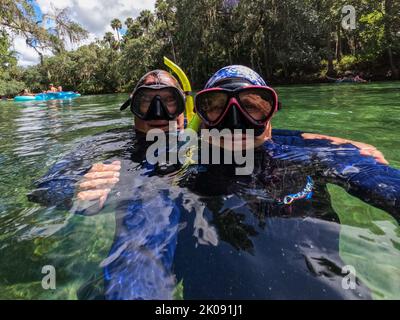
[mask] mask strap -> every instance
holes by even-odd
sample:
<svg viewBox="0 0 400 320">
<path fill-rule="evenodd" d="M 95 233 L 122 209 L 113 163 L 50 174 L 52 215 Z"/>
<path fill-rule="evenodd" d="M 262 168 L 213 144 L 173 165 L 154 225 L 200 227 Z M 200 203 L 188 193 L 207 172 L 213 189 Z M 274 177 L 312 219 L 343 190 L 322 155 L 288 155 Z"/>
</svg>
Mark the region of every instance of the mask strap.
<svg viewBox="0 0 400 320">
<path fill-rule="evenodd" d="M 126 109 L 130 106 L 132 100 L 132 96 L 130 96 L 130 98 L 120 107 L 120 111 L 122 111 Z"/>
</svg>

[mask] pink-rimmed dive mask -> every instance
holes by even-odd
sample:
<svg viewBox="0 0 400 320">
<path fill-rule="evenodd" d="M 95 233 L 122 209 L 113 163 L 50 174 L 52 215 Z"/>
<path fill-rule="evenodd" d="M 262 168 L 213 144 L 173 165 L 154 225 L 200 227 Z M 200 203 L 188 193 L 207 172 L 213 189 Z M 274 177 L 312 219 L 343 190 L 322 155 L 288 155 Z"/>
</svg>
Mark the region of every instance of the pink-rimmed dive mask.
<svg viewBox="0 0 400 320">
<path fill-rule="evenodd" d="M 218 127 L 228 114 L 232 114 L 231 109 L 235 109 L 234 115 L 238 112 L 246 118 L 247 122 L 257 128 L 265 127 L 278 108 L 278 97 L 276 93 L 272 88 L 265 86 L 258 86 L 251 85 L 232 90 L 221 88 L 212 88 L 201 91 L 195 96 L 195 111 L 208 127 Z"/>
</svg>

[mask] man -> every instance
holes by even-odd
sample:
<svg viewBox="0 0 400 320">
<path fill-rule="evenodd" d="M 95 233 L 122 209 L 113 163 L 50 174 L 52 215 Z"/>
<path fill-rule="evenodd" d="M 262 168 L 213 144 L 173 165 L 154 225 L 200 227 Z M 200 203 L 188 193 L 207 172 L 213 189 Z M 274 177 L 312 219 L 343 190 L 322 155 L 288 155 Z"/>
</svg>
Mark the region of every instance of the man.
<svg viewBox="0 0 400 320">
<path fill-rule="evenodd" d="M 173 252 L 174 243 L 170 241 L 176 237 L 180 211 L 176 209 L 170 184 L 160 178 L 170 172 L 171 168 L 149 164 L 146 160 L 146 151 L 150 144 L 146 139 L 146 133 L 153 129 L 161 130 L 171 135 L 176 135 L 183 127 L 184 120 L 183 115 L 185 103 L 185 96 L 177 80 L 167 72 L 160 70 L 155 70 L 146 74 L 138 83 L 132 94 L 121 110 L 129 107 L 134 115 L 135 127 L 108 131 L 89 138 L 76 149 L 53 166 L 46 175 L 36 183 L 36 189 L 29 196 L 29 200 L 49 206 L 67 207 L 75 213 L 86 215 L 96 215 L 103 207 L 107 198 L 114 190 L 113 200 L 116 205 L 116 229 L 114 242 L 109 257 L 101 264 L 104 269 L 105 289 L 100 295 L 107 299 L 172 298 L 172 291 L 175 284 L 168 265 L 173 261 L 168 252 Z M 152 274 L 158 279 L 154 285 L 149 278 Z M 174 132 L 168 132 L 170 123 L 174 124 Z M 96 163 L 100 159 L 107 159 L 107 161 Z M 117 182 L 120 188 L 113 190 Z M 145 264 L 148 268 L 140 268 L 141 264 Z M 142 249 L 137 247 L 138 243 L 142 243 Z M 158 262 L 161 256 L 164 263 Z M 172 248 L 164 252 L 163 248 Z M 136 276 L 136 281 L 129 281 Z"/>
<path fill-rule="evenodd" d="M 72 196 L 75 191 L 75 183 L 80 181 L 77 199 L 83 202 L 90 201 L 95 204 L 95 210 L 100 210 L 113 186 L 119 181 L 119 172 L 121 168 L 121 161 L 117 159 L 108 164 L 90 162 L 103 152 L 101 146 L 97 145 L 95 140 L 80 147 L 62 160 L 63 167 L 55 165 L 46 176 L 39 181 L 39 190 L 31 194 L 31 199 L 49 204 L 58 204 L 67 202 L 71 206 Z M 146 148 L 149 144 L 146 140 L 146 134 L 152 129 L 158 129 L 168 131 L 170 122 L 175 122 L 177 131 L 183 129 L 185 96 L 178 82 L 169 72 L 161 70 L 154 70 L 143 76 L 138 83 L 132 95 L 121 109 L 125 109 L 130 106 L 134 116 L 134 127 L 122 135 L 120 130 L 105 133 L 128 137 L 123 147 L 135 150 L 134 159 L 140 163 L 145 159 Z M 61 186 L 55 184 L 54 170 L 59 174 L 65 175 L 65 171 L 77 170 L 79 165 L 79 174 L 86 172 L 83 176 L 75 174 L 72 180 L 63 186 L 64 192 L 54 192 L 53 188 L 59 190 Z M 82 161 L 81 152 L 85 152 L 89 158 Z M 101 134 L 95 139 L 100 142 L 105 137 Z M 50 176 L 53 180 L 53 187 L 51 185 Z M 92 152 L 87 152 L 88 146 Z M 91 166 L 90 171 L 87 166 Z"/>
</svg>

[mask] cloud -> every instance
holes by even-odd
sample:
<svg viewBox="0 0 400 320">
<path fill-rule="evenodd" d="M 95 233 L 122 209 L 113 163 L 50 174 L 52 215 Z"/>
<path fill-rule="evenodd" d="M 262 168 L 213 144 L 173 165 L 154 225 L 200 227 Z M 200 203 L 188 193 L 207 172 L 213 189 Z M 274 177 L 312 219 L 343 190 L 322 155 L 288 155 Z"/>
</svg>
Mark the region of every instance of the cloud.
<svg viewBox="0 0 400 320">
<path fill-rule="evenodd" d="M 154 8 L 155 0 L 95 0 L 35 0 L 43 15 L 51 11 L 53 6 L 59 9 L 69 8 L 71 18 L 82 25 L 89 33 L 89 39 L 85 43 L 92 41 L 96 38 L 102 38 L 105 32 L 113 31 L 110 25 L 111 20 L 115 18 L 120 19 L 122 23 L 129 17 L 134 17 L 138 16 L 141 10 L 148 9 L 152 10 Z M 39 63 L 39 58 L 32 48 L 27 47 L 23 39 L 14 41 L 15 50 L 19 52 L 19 65 L 29 65 Z"/>
<path fill-rule="evenodd" d="M 14 48 L 14 49 L 17 53 L 18 60 L 18 64 L 22 66 L 26 66 L 34 64 L 37 64 L 39 61 L 39 57 L 37 53 L 32 48 L 27 46 L 25 40 L 25 38 L 18 36 L 16 37 L 15 37 L 13 42 Z"/>
<path fill-rule="evenodd" d="M 43 13 L 47 13 L 51 11 L 52 5 L 60 9 L 69 7 L 72 18 L 83 26 L 91 33 L 98 37 L 102 36 L 107 31 L 111 31 L 110 23 L 112 19 L 117 18 L 124 22 L 127 17 L 135 17 L 144 9 L 154 9 L 155 0 L 143 0 L 139 1 L 125 0 L 99 0 L 95 1 L 91 0 L 36 0 Z"/>
</svg>

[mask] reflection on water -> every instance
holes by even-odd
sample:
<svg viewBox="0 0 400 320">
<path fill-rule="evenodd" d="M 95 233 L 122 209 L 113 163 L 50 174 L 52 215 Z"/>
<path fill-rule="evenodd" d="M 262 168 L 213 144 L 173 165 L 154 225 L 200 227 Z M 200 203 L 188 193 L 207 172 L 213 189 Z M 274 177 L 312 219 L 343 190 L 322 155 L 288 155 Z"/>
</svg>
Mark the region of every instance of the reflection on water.
<svg viewBox="0 0 400 320">
<path fill-rule="evenodd" d="M 117 256 L 120 248 L 115 240 L 116 224 L 116 203 L 111 201 L 98 216 L 83 217 L 62 209 L 44 208 L 27 200 L 26 195 L 32 191 L 32 182 L 46 173 L 49 167 L 79 144 L 82 139 L 115 127 L 123 127 L 132 123 L 131 115 L 118 112 L 118 105 L 126 99 L 125 95 L 80 97 L 70 101 L 32 102 L 26 103 L 0 102 L 0 298 L 28 298 L 63 299 L 90 298 L 104 296 L 104 276 L 102 268 L 113 263 L 112 245 Z M 341 188 L 331 185 L 328 188 L 333 213 L 340 221 L 340 229 L 337 222 L 304 217 L 282 219 L 273 217 L 253 221 L 250 213 L 263 210 L 245 207 L 229 198 L 224 200 L 229 206 L 220 208 L 221 215 L 216 219 L 201 196 L 186 193 L 169 197 L 175 203 L 179 197 L 187 217 L 186 225 L 177 224 L 165 235 L 167 240 L 178 229 L 183 236 L 188 233 L 188 243 L 201 257 L 204 247 L 223 249 L 230 243 L 232 253 L 244 255 L 248 264 L 256 269 L 276 270 L 276 275 L 284 273 L 306 273 L 310 287 L 319 274 L 331 270 L 331 277 L 338 277 L 337 260 L 322 260 L 324 247 L 316 247 L 304 233 L 302 243 L 286 239 L 298 226 L 317 228 L 327 236 L 334 230 L 340 231 L 339 254 L 342 262 L 356 267 L 358 279 L 371 290 L 374 298 L 400 298 L 400 234 L 398 224 L 389 214 L 374 208 L 350 196 Z M 394 167 L 400 168 L 400 157 L 396 131 L 400 123 L 400 92 L 398 83 L 361 85 L 299 86 L 277 88 L 284 106 L 273 123 L 276 127 L 305 130 L 346 137 L 377 145 Z M 57 290 L 52 292 L 41 289 L 41 268 L 49 263 L 57 269 Z M 148 198 L 149 211 L 157 208 L 157 197 L 151 190 L 156 188 L 156 183 L 168 183 L 155 177 L 142 191 L 136 194 L 138 200 Z M 208 256 L 207 260 L 197 262 L 200 280 L 205 282 L 202 290 L 207 290 L 207 269 L 210 263 L 219 268 L 219 262 Z M 270 297 L 282 298 L 278 283 L 272 281 L 270 284 L 253 290 L 268 290 Z M 172 216 L 165 202 L 162 210 L 150 217 L 158 220 L 160 227 L 164 218 Z M 136 242 L 146 238 L 146 228 L 137 235 Z M 223 226 L 234 226 L 243 230 L 226 230 Z M 145 254 L 135 256 L 146 265 Z M 250 244 L 255 255 L 244 253 Z M 159 190 L 174 192 L 166 186 L 158 186 Z M 244 238 L 229 239 L 231 232 Z M 125 269 L 130 272 L 146 276 L 135 269 Z M 276 246 L 266 246 L 267 240 L 276 242 Z M 251 271 L 241 270 L 238 265 L 237 271 L 251 275 Z M 236 283 L 239 287 L 245 280 L 236 279 Z M 131 170 L 137 177 L 144 172 Z M 147 221 L 148 226 L 157 226 L 155 222 Z M 281 251 L 291 245 L 296 249 Z M 177 260 L 184 252 L 177 250 Z M 263 199 L 256 191 L 252 196 Z M 148 234 L 158 233 L 153 230 L 147 230 Z M 144 208 L 143 217 L 149 219 Z M 161 279 L 153 279 L 161 286 Z M 274 278 L 273 272 L 265 277 Z M 190 293 L 190 282 L 186 288 Z M 180 273 L 185 274 L 183 265 Z M 172 284 L 165 282 L 166 288 Z M 185 291 L 185 278 L 182 285 Z M 110 295 L 113 290 L 110 284 Z"/>
</svg>

